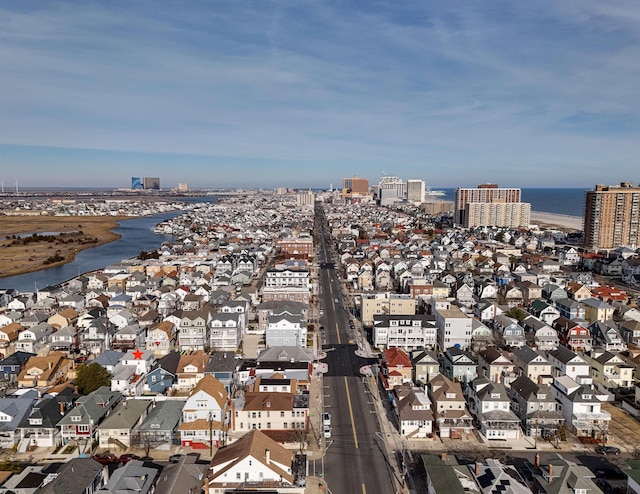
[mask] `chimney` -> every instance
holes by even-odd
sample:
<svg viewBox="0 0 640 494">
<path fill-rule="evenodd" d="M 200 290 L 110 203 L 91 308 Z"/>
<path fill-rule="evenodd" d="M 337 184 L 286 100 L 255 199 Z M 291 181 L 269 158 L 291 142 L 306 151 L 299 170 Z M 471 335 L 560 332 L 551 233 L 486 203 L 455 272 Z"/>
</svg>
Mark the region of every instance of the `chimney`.
<svg viewBox="0 0 640 494">
<path fill-rule="evenodd" d="M 270 451 L 271 450 L 267 449 L 265 451 L 265 460 L 267 465 L 270 465 Z"/>
<path fill-rule="evenodd" d="M 62 401 L 59 402 L 59 407 L 60 415 L 64 416 L 65 405 L 66 404 Z"/>
<path fill-rule="evenodd" d="M 447 455 L 446 452 L 442 452 L 444 453 L 441 453 L 441 459 L 444 463 L 447 459 Z"/>
<path fill-rule="evenodd" d="M 480 463 L 476 461 L 475 464 L 475 475 L 478 476 L 480 472 Z"/>
<path fill-rule="evenodd" d="M 548 466 L 548 481 L 551 482 L 553 478 L 553 466 L 554 465 L 550 464 Z"/>
<path fill-rule="evenodd" d="M 537 452 L 534 458 L 534 464 L 536 468 L 539 468 L 540 464 L 540 456 Z"/>
</svg>

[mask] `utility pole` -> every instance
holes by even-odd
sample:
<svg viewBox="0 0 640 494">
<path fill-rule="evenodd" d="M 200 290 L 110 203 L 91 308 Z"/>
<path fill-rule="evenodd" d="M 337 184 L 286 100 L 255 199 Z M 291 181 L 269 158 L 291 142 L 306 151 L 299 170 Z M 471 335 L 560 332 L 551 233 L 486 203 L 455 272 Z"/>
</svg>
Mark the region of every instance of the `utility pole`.
<svg viewBox="0 0 640 494">
<path fill-rule="evenodd" d="M 213 420 L 213 414 L 210 410 L 209 413 L 209 426 L 210 452 L 210 456 L 212 459 L 213 455 L 213 432 L 212 428 Z"/>
</svg>

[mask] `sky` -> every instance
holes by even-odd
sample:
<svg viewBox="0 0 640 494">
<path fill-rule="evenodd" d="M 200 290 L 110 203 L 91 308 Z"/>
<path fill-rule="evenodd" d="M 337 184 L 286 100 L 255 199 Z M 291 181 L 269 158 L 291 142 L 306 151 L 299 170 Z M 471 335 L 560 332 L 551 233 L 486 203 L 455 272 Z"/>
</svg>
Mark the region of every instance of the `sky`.
<svg viewBox="0 0 640 494">
<path fill-rule="evenodd" d="M 159 177 L 164 189 L 185 181 L 191 188 L 232 187 L 341 187 L 343 177 L 360 176 L 376 184 L 383 174 L 423 180 L 431 187 L 472 187 L 485 182 L 518 187 L 592 187 L 597 183 L 639 182 L 640 124 L 640 4 L 637 0 L 443 1 L 404 0 L 116 1 L 61 1 L 3 0 L 0 4 L 0 175 L 6 189 L 17 181 L 23 187 L 128 187 L 134 177 Z"/>
</svg>

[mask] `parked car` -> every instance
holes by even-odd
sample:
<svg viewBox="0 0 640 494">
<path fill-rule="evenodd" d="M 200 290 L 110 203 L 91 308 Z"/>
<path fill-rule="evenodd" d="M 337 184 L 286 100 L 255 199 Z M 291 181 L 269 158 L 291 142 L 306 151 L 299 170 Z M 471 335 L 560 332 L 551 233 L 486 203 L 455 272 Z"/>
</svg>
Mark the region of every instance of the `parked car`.
<svg viewBox="0 0 640 494">
<path fill-rule="evenodd" d="M 102 454 L 97 454 L 93 456 L 93 459 L 99 463 L 106 465 L 118 463 L 118 457 L 110 453 L 104 453 Z"/>
<path fill-rule="evenodd" d="M 620 454 L 620 449 L 616 447 L 610 446 L 599 446 L 595 448 L 595 452 L 605 455 L 611 454 L 618 455 Z"/>
<path fill-rule="evenodd" d="M 327 425 L 324 425 L 323 428 L 323 436 L 328 439 L 329 438 L 331 438 L 331 427 Z"/>
<path fill-rule="evenodd" d="M 627 478 L 625 474 L 617 465 L 612 467 L 599 467 L 595 469 L 595 473 L 596 477 L 601 478 L 618 479 L 622 479 Z"/>
<path fill-rule="evenodd" d="M 177 463 L 185 456 L 182 454 L 174 454 L 169 457 L 169 462 L 172 463 Z"/>
<path fill-rule="evenodd" d="M 87 362 L 88 358 L 87 356 L 79 356 L 75 358 L 75 363 L 78 364 L 84 363 Z"/>
<path fill-rule="evenodd" d="M 129 454 L 125 454 L 121 455 L 118 459 L 118 463 L 125 464 L 132 460 L 140 460 L 139 456 L 134 454 L 128 453 Z"/>
<path fill-rule="evenodd" d="M 323 417 L 323 426 L 330 426 L 331 424 L 331 416 L 329 413 L 325 412 L 322 417 Z"/>
</svg>

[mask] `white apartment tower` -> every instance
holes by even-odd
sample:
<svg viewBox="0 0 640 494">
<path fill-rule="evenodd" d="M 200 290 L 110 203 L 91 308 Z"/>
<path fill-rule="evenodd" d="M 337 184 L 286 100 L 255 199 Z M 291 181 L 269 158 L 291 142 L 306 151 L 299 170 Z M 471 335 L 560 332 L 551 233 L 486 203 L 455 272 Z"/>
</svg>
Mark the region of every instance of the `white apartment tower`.
<svg viewBox="0 0 640 494">
<path fill-rule="evenodd" d="M 408 179 L 407 182 L 407 201 L 413 203 L 420 204 L 425 202 L 425 183 L 423 180 L 415 179 Z"/>
</svg>

